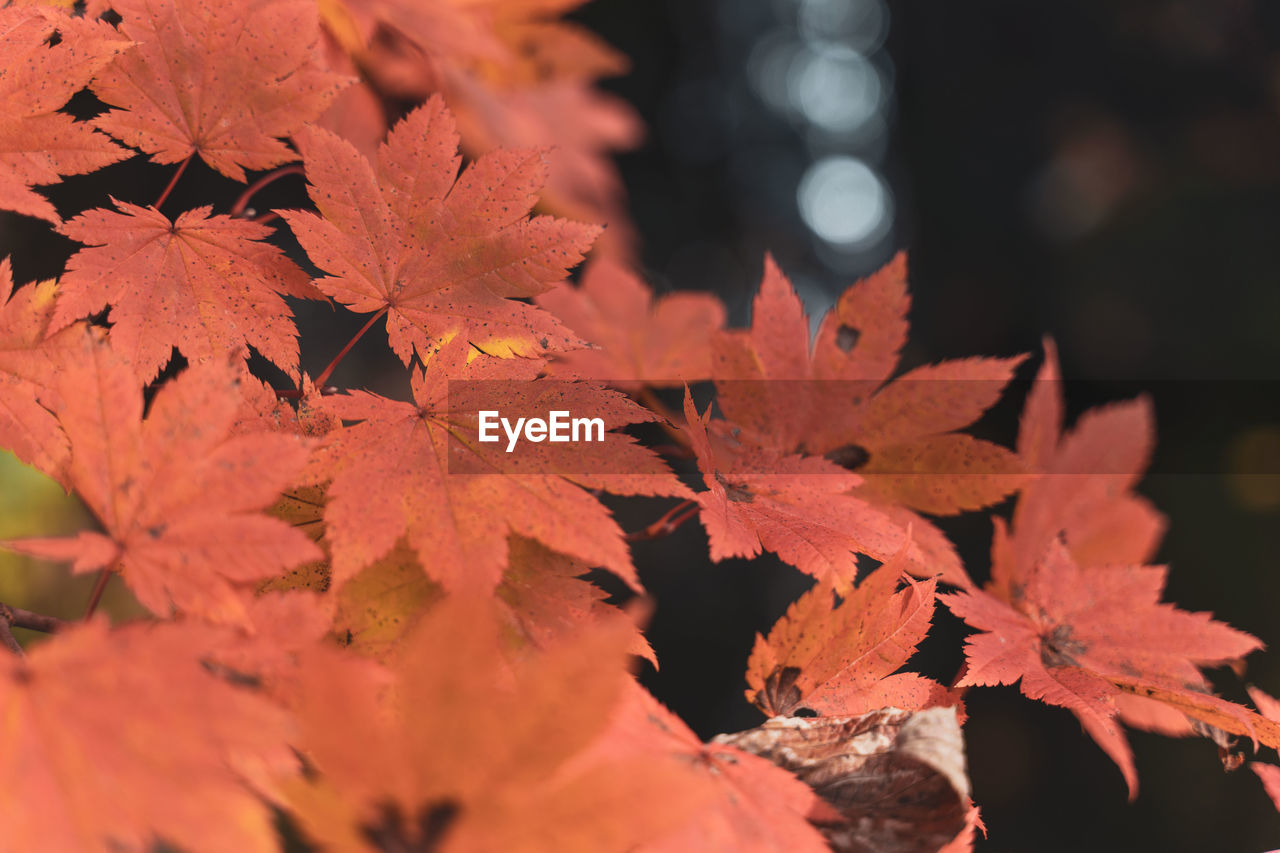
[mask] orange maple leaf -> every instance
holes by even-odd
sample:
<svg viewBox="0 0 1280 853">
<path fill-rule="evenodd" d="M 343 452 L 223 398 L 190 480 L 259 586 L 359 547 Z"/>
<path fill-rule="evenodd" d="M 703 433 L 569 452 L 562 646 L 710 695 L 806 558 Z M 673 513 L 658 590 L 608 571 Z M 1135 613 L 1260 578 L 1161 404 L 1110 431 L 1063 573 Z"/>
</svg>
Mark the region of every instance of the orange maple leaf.
<svg viewBox="0 0 1280 853">
<path fill-rule="evenodd" d="M 432 608 L 408 638 L 393 667 L 391 689 L 383 689 L 387 677 L 368 662 L 332 651 L 316 652 L 303 667 L 298 709 L 302 748 L 320 775 L 314 781 L 285 783 L 285 792 L 304 830 L 333 850 L 434 849 L 453 851 L 628 850 L 688 814 L 694 805 L 677 775 L 657 762 L 640 758 L 596 762 L 586 766 L 572 761 L 603 729 L 625 683 L 626 627 L 616 622 L 596 627 L 550 649 L 509 662 L 503 658 L 491 598 L 449 596 Z"/>
<path fill-rule="evenodd" d="M 277 248 L 263 241 L 272 233 L 268 226 L 228 216 L 212 215 L 209 206 L 187 211 L 172 222 L 154 207 L 145 208 L 113 200 L 119 212 L 101 208 L 88 211 L 60 226 L 63 234 L 88 245 L 69 259 L 51 326 L 54 330 L 110 306 L 112 346 L 128 359 L 143 381 L 151 381 L 168 361 L 175 346 L 192 362 L 203 362 L 250 345 L 285 372 L 297 374 L 299 356 L 296 329 L 283 295 L 318 298 L 305 273 Z"/>
<path fill-rule="evenodd" d="M 913 571 L 929 575 L 935 570 L 928 557 L 906 540 L 906 530 L 887 515 L 850 493 L 862 478 L 825 459 L 794 454 L 787 456 L 722 440 L 706 431 L 711 407 L 699 416 L 687 388 L 684 405 L 685 429 L 708 490 L 694 495 L 700 507 L 700 518 L 709 538 L 711 559 L 718 561 L 732 557 L 755 557 L 765 548 L 805 573 L 830 582 L 842 594 L 852 587 L 858 569 L 856 553 L 864 553 L 885 561 L 907 544 Z"/>
<path fill-rule="evenodd" d="M 312 129 L 299 135 L 312 199 L 320 213 L 281 211 L 311 260 L 330 275 L 315 282 L 322 291 L 358 312 L 386 312 L 390 346 L 407 365 L 415 349 L 422 360 L 452 336 L 461 335 L 491 356 L 533 355 L 571 343 L 566 330 L 548 313 L 509 298 L 534 296 L 562 280 L 590 246 L 600 228 L 542 216 L 527 218 L 547 174 L 541 152 L 504 150 L 483 157 L 458 176 L 460 160 L 453 120 L 437 96 L 399 122 L 380 149 L 377 170 L 346 141 L 327 131 Z"/>
<path fill-rule="evenodd" d="M 865 578 L 835 606 L 832 583 L 822 581 L 791 605 L 766 638 L 758 635 L 747 666 L 747 698 L 769 716 L 792 715 L 797 707 L 808 707 L 821 715 L 854 716 L 887 706 L 913 710 L 938 705 L 956 705 L 960 701 L 939 684 L 915 673 L 892 674 L 906 663 L 929 630 L 934 607 L 935 579 L 915 583 L 907 577 L 908 588 L 895 592 L 906 563 L 906 549 Z"/>
<path fill-rule="evenodd" d="M 688 493 L 657 456 L 626 435 L 608 431 L 632 423 L 653 420 L 654 416 L 619 393 L 581 384 L 532 381 L 543 364 L 538 360 L 467 357 L 474 351 L 459 337 L 444 346 L 412 380 L 414 405 L 361 391 L 321 398 L 321 406 L 344 420 L 362 422 L 330 433 L 316 453 L 311 470 L 315 480 L 331 480 L 324 517 L 337 584 L 389 551 L 403 533 L 431 576 L 451 589 L 495 587 L 508 563 L 508 533 L 532 538 L 594 566 L 604 566 L 633 584 L 638 584 L 622 532 L 603 505 L 584 488 L 603 488 L 622 494 L 683 495 Z M 533 445 L 508 456 L 501 443 L 478 444 L 477 405 L 457 390 L 450 396 L 451 380 L 506 380 L 497 387 L 508 412 L 543 416 L 551 409 L 590 413 L 604 421 L 604 441 L 591 444 Z M 481 387 L 480 400 L 494 401 L 494 393 Z"/>
<path fill-rule="evenodd" d="M 1133 489 L 1147 466 L 1155 443 L 1152 402 L 1146 397 L 1096 408 L 1083 414 L 1070 432 L 1064 433 L 1062 384 L 1055 346 L 1045 341 L 1045 359 L 1023 408 L 1017 447 L 1029 471 L 1040 474 L 1021 491 L 1009 528 L 998 519 L 992 550 L 992 583 L 989 590 L 1005 600 L 1060 534 L 1080 565 L 1137 564 L 1151 559 L 1167 525 L 1163 515 Z"/>
<path fill-rule="evenodd" d="M 711 336 L 725 326 L 726 312 L 722 302 L 710 293 L 672 293 L 655 300 L 651 289 L 619 262 L 604 256 L 591 262 L 586 268 L 579 287 L 562 286 L 535 297 L 534 303 L 552 312 L 574 332 L 597 348 L 559 352 L 552 363 L 553 375 L 597 380 L 628 390 L 647 385 L 658 387 L 676 386 L 709 378 L 711 373 Z"/>
<path fill-rule="evenodd" d="M 55 378 L 64 352 L 77 334 L 72 328 L 47 337 L 58 286 L 54 281 L 32 283 L 15 291 L 9 258 L 0 262 L 0 445 L 8 449 L 23 461 L 56 478 L 61 478 L 68 453 L 66 439 L 50 410 L 56 406 Z"/>
<path fill-rule="evenodd" d="M 850 490 L 894 521 L 899 531 L 912 526 L 924 564 L 910 569 L 961 586 L 971 585 L 949 541 L 917 512 L 947 515 L 992 504 L 1026 482 L 1018 456 L 1000 446 L 956 432 L 972 424 L 998 399 L 1021 358 L 960 360 L 916 368 L 889 382 L 907 333 L 906 257 L 900 255 L 883 269 L 849 288 L 823 320 L 811 348 L 808 321 L 797 293 L 769 257 L 749 330 L 723 332 L 715 338 L 713 370 L 719 403 L 739 442 L 785 456 L 799 453 L 828 460 L 861 476 Z"/>
<path fill-rule="evenodd" d="M 673 779 L 686 787 L 685 796 L 699 804 L 686 821 L 643 847 L 645 851 L 677 853 L 694 850 L 728 850 L 761 853 L 788 851 L 819 853 L 831 849 L 820 833 L 809 821 L 808 817 L 827 814 L 830 809 L 809 786 L 769 761 L 731 745 L 714 742 L 703 743 L 683 721 L 640 686 L 631 681 L 613 712 L 609 727 L 581 761 L 650 757 L 665 762 Z"/>
<path fill-rule="evenodd" d="M 315 4 L 306 0 L 208 0 L 198 3 L 175 0 L 113 0 L 112 6 L 122 17 L 121 30 L 137 46 L 96 76 L 91 89 L 103 101 L 118 108 L 94 119 L 94 125 L 120 140 L 150 153 L 156 163 L 175 163 L 197 154 L 216 171 L 241 182 L 247 169 L 260 171 L 298 158 L 281 140 L 321 114 L 346 80 L 324 69 L 318 54 L 319 30 Z"/>
<path fill-rule="evenodd" d="M 271 812 L 245 783 L 293 773 L 297 763 L 288 744 L 291 728 L 283 710 L 214 676 L 204 664 L 206 632 L 181 624 L 136 624 L 109 631 L 104 618 L 72 628 L 33 649 L 29 657 L 0 656 L 0 784 L 6 785 L 0 808 L 6 848 L 44 850 L 148 849 L 162 842 L 194 851 L 269 851 L 277 849 Z"/>
<path fill-rule="evenodd" d="M 1132 797 L 1137 793 L 1137 774 L 1126 738 L 1117 721 L 1117 696 L 1136 695 L 1174 705 L 1174 709 L 1215 725 L 1224 722 L 1234 730 L 1253 734 L 1246 710 L 1208 695 L 1198 666 L 1221 665 L 1262 647 L 1259 639 L 1213 620 L 1209 614 L 1184 612 L 1160 601 L 1167 570 L 1158 566 L 1119 566 L 1081 567 L 1059 539 L 1022 579 L 1007 602 L 978 589 L 938 597 L 957 615 L 982 632 L 966 640 L 966 670 L 956 685 L 1020 685 L 1023 695 L 1071 710 L 1123 772 Z"/>
<path fill-rule="evenodd" d="M 594 79 L 626 72 L 628 59 L 585 28 L 559 18 L 581 2 L 534 3 L 493 0 L 425 4 L 411 0 L 337 0 L 321 5 L 326 27 L 339 45 L 357 59 L 377 90 L 402 99 L 419 100 L 440 92 L 456 116 L 464 150 L 477 157 L 500 148 L 533 146 L 547 149 L 551 170 L 543 197 L 544 207 L 560 216 L 608 224 L 598 248 L 627 253 L 635 235 L 624 202 L 624 190 L 611 154 L 640 144 L 644 127 L 629 103 L 591 87 Z"/>
<path fill-rule="evenodd" d="M 130 153 L 88 125 L 57 111 L 130 43 L 106 25 L 75 19 L 48 8 L 9 6 L 0 10 L 0 96 L 0 189 L 0 207 L 56 223 L 61 221 L 51 202 L 32 190 L 32 186 L 59 182 L 62 176 L 88 173 L 128 157 Z M 59 41 L 50 46 L 50 37 L 57 33 Z"/>
<path fill-rule="evenodd" d="M 60 408 L 55 414 L 70 443 L 69 483 L 101 523 L 104 532 L 83 531 L 74 539 L 33 539 L 10 541 L 5 547 L 39 556 L 72 561 L 77 572 L 108 567 L 119 572 L 140 602 L 156 614 L 167 615 L 173 607 L 217 621 L 244 621 L 245 608 L 233 585 L 253 581 L 321 555 L 316 545 L 286 523 L 257 512 L 272 504 L 305 464 L 308 446 L 295 436 L 266 433 L 228 435 L 240 403 L 236 370 L 224 361 L 190 368 L 159 390 L 144 421 L 142 386 L 135 373 L 107 346 L 86 340 L 84 348 L 59 377 Z"/>
</svg>

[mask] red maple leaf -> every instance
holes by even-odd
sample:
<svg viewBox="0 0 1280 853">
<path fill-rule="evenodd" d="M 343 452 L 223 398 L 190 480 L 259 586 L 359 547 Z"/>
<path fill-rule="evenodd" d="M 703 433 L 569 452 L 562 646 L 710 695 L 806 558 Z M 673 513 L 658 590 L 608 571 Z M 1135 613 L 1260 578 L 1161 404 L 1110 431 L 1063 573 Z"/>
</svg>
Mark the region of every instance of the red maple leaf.
<svg viewBox="0 0 1280 853">
<path fill-rule="evenodd" d="M 809 822 L 809 817 L 827 815 L 830 809 L 808 786 L 769 761 L 731 745 L 714 742 L 703 743 L 682 720 L 636 683 L 628 683 L 604 733 L 580 761 L 590 765 L 592 761 L 647 758 L 663 761 L 673 781 L 685 788 L 684 796 L 699 805 L 685 822 L 646 845 L 646 851 L 732 850 L 765 853 L 772 851 L 824 851 L 829 849 L 821 834 Z"/>
<path fill-rule="evenodd" d="M 497 622 L 487 599 L 464 595 L 447 597 L 432 609 L 407 639 L 390 673 L 394 690 L 383 689 L 388 678 L 365 661 L 330 650 L 316 651 L 304 664 L 297 706 L 303 750 L 318 773 L 309 780 L 286 782 L 284 791 L 303 829 L 329 849 L 429 849 L 446 839 L 444 850 L 630 850 L 689 814 L 698 803 L 678 774 L 647 756 L 584 763 L 573 760 L 603 731 L 627 679 L 623 666 L 629 631 L 617 622 L 595 627 L 547 650 L 509 661 L 501 655 Z"/>
<path fill-rule="evenodd" d="M 6 722 L 0 737 L 0 783 L 7 787 L 0 808 L 6 848 L 36 850 L 148 849 L 162 842 L 193 850 L 277 850 L 271 811 L 245 782 L 292 774 L 297 763 L 289 744 L 291 724 L 281 709 L 214 676 L 204 663 L 208 633 L 184 624 L 136 624 L 108 631 L 105 618 L 71 628 L 31 651 L 30 657 L 0 656 L 0 715 Z"/>
<path fill-rule="evenodd" d="M 1209 696 L 1199 666 L 1221 665 L 1262 647 L 1258 639 L 1211 619 L 1210 614 L 1185 612 L 1159 602 L 1166 575 L 1165 567 L 1111 565 L 1082 568 L 1059 539 L 1021 580 L 1007 603 L 987 592 L 974 590 L 939 596 L 954 613 L 982 632 L 966 640 L 966 669 L 957 686 L 1020 684 L 1023 695 L 1071 710 L 1122 771 L 1133 797 L 1137 789 L 1137 775 L 1127 741 L 1117 721 L 1117 696 L 1136 695 L 1172 704 L 1175 710 L 1216 725 L 1223 721 L 1195 709 L 1203 707 L 1236 720 L 1232 730 L 1253 732 L 1245 710 Z"/>
<path fill-rule="evenodd" d="M 1017 448 L 1029 471 L 1039 474 L 1021 490 L 1009 530 L 997 519 L 990 591 L 1006 599 L 1060 534 L 1080 565 L 1135 564 L 1151 559 L 1165 529 L 1165 518 L 1146 499 L 1132 491 L 1149 462 L 1154 444 L 1154 417 L 1150 400 L 1144 397 L 1093 409 L 1081 415 L 1072 431 L 1063 434 L 1063 392 L 1056 351 L 1051 341 L 1045 341 L 1045 359 L 1023 408 Z"/>
<path fill-rule="evenodd" d="M 305 464 L 308 446 L 295 436 L 267 433 L 228 435 L 242 400 L 236 389 L 238 372 L 224 360 L 190 368 L 161 388 L 144 420 L 141 381 L 107 345 L 86 341 L 83 349 L 59 376 L 60 409 L 55 414 L 70 443 L 69 483 L 101 523 L 104 532 L 82 531 L 76 539 L 29 539 L 8 542 L 6 547 L 39 556 L 72 561 L 77 572 L 108 567 L 119 572 L 140 602 L 157 614 L 168 614 L 172 607 L 218 621 L 244 621 L 246 610 L 233 585 L 254 581 L 320 555 L 319 549 L 302 532 L 257 511 L 272 504 Z"/>
<path fill-rule="evenodd" d="M 884 561 L 907 545 L 909 565 L 919 574 L 933 573 L 933 563 L 912 543 L 907 543 L 905 530 L 893 519 L 850 492 L 862 479 L 827 459 L 797 455 L 781 456 L 765 449 L 737 444 L 707 433 L 710 408 L 700 417 L 686 388 L 684 430 L 697 457 L 707 491 L 695 494 L 713 560 L 757 556 L 764 548 L 777 554 L 781 559 L 820 580 L 829 580 L 840 593 L 850 589 L 857 574 L 857 553 L 865 553 Z"/>
<path fill-rule="evenodd" d="M 655 417 L 620 394 L 584 384 L 533 381 L 543 363 L 538 360 L 477 357 L 464 339 L 456 338 L 428 360 L 425 370 L 413 376 L 413 404 L 359 391 L 322 398 L 322 407 L 344 420 L 361 422 L 330 433 L 314 457 L 312 471 L 316 480 L 331 480 L 324 517 L 337 584 L 389 551 L 404 534 L 429 574 L 450 589 L 493 589 L 508 564 L 508 533 L 529 537 L 592 565 L 606 567 L 631 583 L 638 584 L 622 532 L 601 503 L 585 488 L 604 488 L 621 494 L 688 494 L 655 454 L 612 429 Z M 566 445 L 526 445 L 518 453 L 506 454 L 504 440 L 490 445 L 478 443 L 477 410 L 495 407 L 512 418 L 555 410 L 589 414 L 604 420 L 604 441 Z M 478 397 L 469 398 L 449 385 L 460 380 L 480 381 Z M 483 381 L 499 380 L 497 395 Z"/>
<path fill-rule="evenodd" d="M 91 88 L 100 99 L 117 108 L 93 120 L 96 127 L 150 154 L 156 163 L 176 163 L 196 154 L 218 172 L 243 182 L 246 169 L 261 170 L 298 158 L 281 140 L 320 115 L 345 81 L 324 69 L 318 55 L 319 29 L 315 4 L 306 0 L 208 0 L 198 3 L 175 0 L 113 0 L 111 7 L 122 16 L 121 31 L 136 44 L 134 49 L 97 75 Z"/>
<path fill-rule="evenodd" d="M 55 381 L 63 354 L 77 337 L 77 330 L 69 329 L 47 337 L 58 287 L 55 281 L 32 283 L 15 291 L 9 258 L 0 261 L 0 443 L 23 461 L 56 478 L 61 478 L 68 453 L 66 439 L 50 410 L 57 407 Z"/>
<path fill-rule="evenodd" d="M 828 716 L 852 716 L 888 706 L 909 710 L 960 703 L 942 685 L 915 673 L 892 674 L 906 663 L 929 630 L 933 613 L 935 580 L 915 582 L 907 578 L 908 588 L 896 592 L 905 564 L 906 549 L 864 579 L 836 605 L 832 583 L 821 581 L 791 605 L 766 638 L 758 635 L 747 666 L 747 698 L 769 716 L 789 715 L 802 706 Z"/>
<path fill-rule="evenodd" d="M 562 286 L 535 297 L 535 304 L 552 312 L 574 332 L 596 348 L 559 352 L 552 364 L 554 375 L 598 380 L 628 390 L 644 386 L 677 386 L 710 378 L 711 368 L 711 336 L 725 326 L 726 313 L 723 304 L 714 295 L 698 293 L 672 293 L 655 300 L 650 288 L 620 263 L 605 256 L 590 263 L 586 268 L 579 287 Z"/>
<path fill-rule="evenodd" d="M 62 176 L 88 173 L 128 157 L 129 152 L 114 144 L 109 138 L 58 110 L 78 91 L 88 85 L 93 76 L 130 45 L 108 26 L 72 18 L 48 8 L 9 6 L 0 9 L 0 118 L 0 207 L 56 223 L 61 220 L 51 203 L 31 189 L 35 185 L 57 183 Z M 59 36 L 56 45 L 49 42 L 55 33 Z"/>
<path fill-rule="evenodd" d="M 1025 482 L 1022 464 L 1011 451 L 956 431 L 971 425 L 996 401 L 1021 359 L 969 359 L 916 368 L 888 383 L 907 333 L 906 257 L 900 255 L 882 270 L 850 287 L 823 320 L 811 348 L 808 321 L 797 293 L 769 257 L 749 330 L 724 332 L 716 338 L 713 370 L 719 402 L 738 443 L 786 456 L 821 457 L 860 475 L 848 488 L 894 522 L 892 554 L 901 542 L 901 531 L 911 525 L 922 560 L 910 570 L 964 586 L 971 585 L 949 541 L 917 512 L 951 514 L 992 504 Z M 884 560 L 890 555 L 858 549 Z"/>
<path fill-rule="evenodd" d="M 281 211 L 311 260 L 329 275 L 315 282 L 322 291 L 358 312 L 386 312 L 390 346 L 407 365 L 415 349 L 423 361 L 445 341 L 459 334 L 491 356 L 532 355 L 569 345 L 568 333 L 550 314 L 511 298 L 534 296 L 562 280 L 590 246 L 600 228 L 546 217 L 527 218 L 546 177 L 546 163 L 540 151 L 502 150 L 483 157 L 458 176 L 460 160 L 453 120 L 437 96 L 399 122 L 379 150 L 377 170 L 346 141 L 327 131 L 312 129 L 299 135 L 316 213 Z"/>
<path fill-rule="evenodd" d="M 284 295 L 306 298 L 318 297 L 304 273 L 277 248 L 263 241 L 272 233 L 267 226 L 237 218 L 212 214 L 209 206 L 187 211 L 172 222 L 154 207 L 145 208 L 113 200 L 119 212 L 101 208 L 88 211 L 60 226 L 63 234 L 90 246 L 77 252 L 68 261 L 52 323 L 53 330 L 110 307 L 112 347 L 128 359 L 143 381 L 151 381 L 168 361 L 175 346 L 190 361 L 197 363 L 219 358 L 248 344 L 286 372 L 297 374 L 299 356 L 296 331 Z"/>
</svg>

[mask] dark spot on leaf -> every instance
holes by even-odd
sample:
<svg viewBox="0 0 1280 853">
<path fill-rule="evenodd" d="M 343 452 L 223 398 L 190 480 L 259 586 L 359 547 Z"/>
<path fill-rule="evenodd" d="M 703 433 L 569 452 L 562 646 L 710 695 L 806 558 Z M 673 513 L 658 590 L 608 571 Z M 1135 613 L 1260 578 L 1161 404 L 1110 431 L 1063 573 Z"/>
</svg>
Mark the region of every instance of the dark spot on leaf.
<svg viewBox="0 0 1280 853">
<path fill-rule="evenodd" d="M 776 715 L 788 715 L 799 703 L 803 696 L 796 682 L 802 671 L 797 667 L 782 667 L 776 669 L 766 678 L 763 690 L 758 694 L 754 702 L 764 713 Z"/>
<path fill-rule="evenodd" d="M 847 353 L 851 351 L 857 343 L 860 338 L 861 334 L 858 330 L 850 326 L 842 324 L 837 330 L 835 338 L 836 346 L 843 352 Z"/>
<path fill-rule="evenodd" d="M 1087 644 L 1071 638 L 1071 625 L 1063 624 L 1055 627 L 1047 634 L 1041 636 L 1041 658 L 1043 665 L 1047 667 L 1062 666 L 1077 666 L 1077 656 L 1086 652 L 1088 648 Z"/>
<path fill-rule="evenodd" d="M 716 472 L 715 477 L 718 483 L 725 489 L 727 499 L 733 502 L 748 503 L 754 501 L 754 495 L 749 491 L 741 486 L 730 483 L 720 472 Z"/>
<path fill-rule="evenodd" d="M 855 444 L 849 444 L 832 450 L 824 454 L 824 458 L 850 471 L 855 471 L 864 466 L 870 460 L 869 452 L 864 448 Z"/>
<path fill-rule="evenodd" d="M 416 826 L 410 827 L 405 820 L 399 804 L 390 802 L 380 805 L 376 822 L 366 823 L 360 827 L 361 835 L 376 849 L 390 853 L 431 853 L 439 848 L 440 841 L 461 810 L 458 804 L 448 799 L 424 805 L 417 814 Z"/>
</svg>

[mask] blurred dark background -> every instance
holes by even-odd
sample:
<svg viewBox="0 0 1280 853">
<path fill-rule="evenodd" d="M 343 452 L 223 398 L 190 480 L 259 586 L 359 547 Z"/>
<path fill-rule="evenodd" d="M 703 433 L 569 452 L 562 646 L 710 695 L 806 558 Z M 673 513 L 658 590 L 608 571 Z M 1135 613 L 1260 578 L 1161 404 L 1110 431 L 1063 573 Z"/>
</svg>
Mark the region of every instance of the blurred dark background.
<svg viewBox="0 0 1280 853">
<path fill-rule="evenodd" d="M 1156 399 L 1160 447 L 1143 490 L 1172 520 L 1159 560 L 1172 565 L 1167 600 L 1215 615 L 1280 646 L 1280 392 L 1280 5 L 1252 0 L 1073 0 L 1055 3 L 928 0 L 596 0 L 576 15 L 633 58 L 633 72 L 605 85 L 637 106 L 651 129 L 646 146 L 621 158 L 648 278 L 659 289 L 712 289 L 726 299 L 734 323 L 746 323 L 764 252 L 772 250 L 816 316 L 849 284 L 903 248 L 910 251 L 913 332 L 904 365 L 970 355 L 1038 352 L 1042 336 L 1052 335 L 1061 349 L 1070 414 L 1147 389 Z M 1251 771 L 1224 774 L 1211 743 L 1132 733 L 1142 791 L 1130 805 L 1119 773 L 1067 712 L 1024 700 L 1013 687 L 971 691 L 967 729 L 974 792 L 991 833 L 980 851 L 1263 851 L 1280 846 L 1280 820 Z M 663 666 L 645 682 L 704 736 L 757 724 L 761 717 L 744 701 L 742 674 L 751 642 L 808 583 L 770 558 L 709 565 L 702 532 L 690 524 L 667 540 L 636 545 L 636 562 L 658 606 L 649 632 Z M 948 682 L 958 669 L 963 628 L 944 610 L 915 665 Z M 989 522 L 979 514 L 946 523 L 976 577 L 986 574 Z M 1280 692 L 1280 661 L 1261 653 L 1251 660 L 1246 681 Z M 984 425 L 991 434 L 1011 438 L 1024 384 Z M 1243 700 L 1242 682 L 1229 672 L 1212 676 L 1226 696 Z M 657 512 L 623 507 L 624 527 L 636 528 Z"/>
</svg>

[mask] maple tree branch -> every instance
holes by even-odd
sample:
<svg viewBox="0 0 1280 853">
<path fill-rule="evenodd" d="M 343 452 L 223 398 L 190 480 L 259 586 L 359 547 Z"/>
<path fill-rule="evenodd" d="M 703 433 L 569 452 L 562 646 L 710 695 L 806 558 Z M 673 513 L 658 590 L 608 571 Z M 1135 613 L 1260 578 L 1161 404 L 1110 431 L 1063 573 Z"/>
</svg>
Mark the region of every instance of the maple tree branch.
<svg viewBox="0 0 1280 853">
<path fill-rule="evenodd" d="M 175 172 L 167 185 L 156 201 L 153 206 L 158 209 L 167 199 L 173 190 L 194 156 L 194 152 L 184 159 Z"/>
<path fill-rule="evenodd" d="M 0 621 L 7 621 L 11 626 L 48 633 L 54 633 L 67 627 L 71 624 L 63 619 L 38 613 L 9 605 L 0 603 Z"/>
<path fill-rule="evenodd" d="M 315 386 L 321 387 L 325 385 L 333 372 L 353 347 L 377 320 L 381 318 L 388 310 L 388 306 L 382 306 L 361 328 L 314 381 Z"/>
<path fill-rule="evenodd" d="M 0 604 L 0 645 L 8 649 L 19 657 L 22 657 L 22 647 L 18 643 L 18 638 L 13 636 L 13 621 L 10 617 L 9 608 Z"/>
<path fill-rule="evenodd" d="M 669 510 L 657 520 L 642 530 L 626 534 L 624 538 L 626 542 L 644 541 L 658 538 L 668 535 L 676 530 L 699 511 L 700 507 L 693 499 L 686 499 Z"/>
<path fill-rule="evenodd" d="M 100 570 L 94 587 L 92 591 L 83 616 L 86 620 L 93 615 L 100 601 L 106 586 L 112 574 L 110 567 Z"/>
<path fill-rule="evenodd" d="M 253 196 L 267 186 L 280 178 L 294 174 L 304 174 L 304 167 L 295 164 L 277 169 L 264 175 L 244 190 L 233 205 L 231 209 L 231 215 L 235 217 L 243 217 Z M 253 221 L 265 221 L 267 217 L 274 218 L 276 214 L 264 214 L 263 217 L 258 217 Z"/>
</svg>

